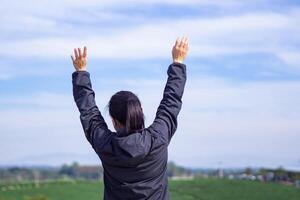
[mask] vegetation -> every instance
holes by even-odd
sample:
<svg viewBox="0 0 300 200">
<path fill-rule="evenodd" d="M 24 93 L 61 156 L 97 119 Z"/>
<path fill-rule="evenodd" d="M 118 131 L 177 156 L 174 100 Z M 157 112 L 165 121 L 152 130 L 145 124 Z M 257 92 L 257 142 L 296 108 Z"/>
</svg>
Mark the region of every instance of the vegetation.
<svg viewBox="0 0 300 200">
<path fill-rule="evenodd" d="M 266 199 L 279 200 L 283 200 L 287 199 L 292 200 L 300 199 L 300 172 L 288 171 L 282 168 L 274 169 L 254 169 L 249 167 L 244 169 L 189 169 L 178 166 L 171 161 L 168 165 L 168 169 L 167 173 L 170 178 L 169 185 L 172 200 L 216 200 L 220 199 L 224 200 L 228 199 L 233 200 L 261 200 Z M 100 166 L 81 166 L 75 162 L 70 165 L 64 165 L 60 167 L 18 167 L 0 168 L 0 200 L 66 200 L 99 199 L 103 194 L 103 182 L 98 181 L 103 179 L 103 168 Z"/>
<path fill-rule="evenodd" d="M 82 166 L 75 162 L 69 165 L 65 164 L 60 167 L 54 167 L 50 168 L 44 167 L 18 167 L 0 168 L 0 182 L 7 183 L 11 182 L 38 181 L 42 181 L 66 178 L 76 179 L 97 180 L 102 179 L 103 175 L 103 169 L 100 165 L 96 166 Z M 168 165 L 168 173 L 167 171 L 169 177 L 174 176 L 183 176 L 190 175 L 193 173 L 189 170 L 184 168 L 185 167 L 180 167 L 176 165 L 171 161 Z"/>
<path fill-rule="evenodd" d="M 269 183 L 245 180 L 237 180 L 215 179 L 210 178 L 206 179 L 182 180 L 178 181 L 170 180 L 169 185 L 172 200 L 216 200 L 220 199 L 225 200 L 263 200 L 267 199 L 278 200 L 296 200 L 300 199 L 300 190 L 292 186 L 288 186 L 274 183 Z M 54 200 L 58 199 L 63 200 L 79 200 L 86 199 L 93 200 L 98 200 L 100 196 L 103 196 L 103 182 L 95 181 L 81 181 L 66 180 L 62 181 L 43 182 L 39 184 L 33 183 L 26 183 L 15 185 L 10 188 L 4 187 L 0 190 L 0 200 Z"/>
</svg>

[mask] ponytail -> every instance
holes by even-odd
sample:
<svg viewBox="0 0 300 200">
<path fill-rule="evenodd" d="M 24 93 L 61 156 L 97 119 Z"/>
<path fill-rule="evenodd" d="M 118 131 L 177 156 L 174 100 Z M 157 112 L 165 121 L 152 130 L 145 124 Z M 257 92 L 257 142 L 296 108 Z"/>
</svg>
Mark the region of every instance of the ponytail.
<svg viewBox="0 0 300 200">
<path fill-rule="evenodd" d="M 144 117 L 142 109 L 140 103 L 138 99 L 134 99 L 130 98 L 127 101 L 127 106 L 126 125 L 126 129 L 127 133 L 129 133 L 137 131 L 144 128 Z"/>
</svg>

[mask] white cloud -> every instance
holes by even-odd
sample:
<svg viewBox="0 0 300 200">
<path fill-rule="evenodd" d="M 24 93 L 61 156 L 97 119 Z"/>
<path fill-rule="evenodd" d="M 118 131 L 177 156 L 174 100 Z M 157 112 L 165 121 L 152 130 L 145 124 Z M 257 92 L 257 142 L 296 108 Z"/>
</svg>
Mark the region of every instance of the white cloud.
<svg viewBox="0 0 300 200">
<path fill-rule="evenodd" d="M 7 42 L 3 41 L 3 47 L 0 54 L 6 56 L 25 57 L 29 56 L 36 57 L 68 57 L 72 52 L 73 47 L 87 45 L 89 49 L 89 56 L 96 58 L 119 58 L 123 59 L 130 58 L 142 58 L 140 59 L 159 57 L 165 58 L 170 56 L 170 51 L 176 37 L 182 35 L 187 35 L 190 39 L 190 56 L 212 57 L 220 55 L 233 55 L 247 53 L 267 53 L 272 54 L 282 59 L 288 64 L 294 65 L 297 60 L 294 60 L 299 53 L 295 45 L 300 39 L 298 36 L 300 33 L 298 12 L 293 11 L 285 14 L 270 13 L 258 14 L 260 13 L 247 14 L 233 17 L 229 16 L 212 19 L 204 19 L 198 18 L 173 21 L 166 21 L 158 23 L 140 25 L 129 30 L 125 28 L 105 35 L 101 35 L 97 36 L 98 32 L 88 29 L 84 37 L 77 38 L 71 32 L 69 37 L 57 37 L 53 36 L 22 40 L 16 40 Z M 295 49 L 292 55 L 289 53 L 291 49 Z M 292 37 L 287 36 L 292 32 Z"/>
<path fill-rule="evenodd" d="M 226 166 L 254 165 L 286 166 L 292 164 L 298 155 L 296 154 L 300 139 L 298 135 L 300 114 L 298 103 L 300 99 L 300 83 L 296 81 L 274 82 L 254 82 L 238 85 L 234 85 L 227 81 L 219 79 L 204 78 L 200 80 L 188 79 L 183 99 L 182 111 L 179 116 L 179 126 L 170 147 L 170 158 L 181 164 L 196 166 L 207 166 L 222 160 Z M 0 116 L 7 116 L 0 121 L 1 132 L 0 139 L 1 143 L 0 148 L 1 154 L 5 152 L 5 147 L 14 148 L 22 143 L 22 148 L 27 149 L 17 155 L 11 154 L 10 158 L 25 157 L 31 155 L 36 155 L 35 151 L 36 147 L 32 148 L 32 142 L 43 145 L 37 155 L 47 154 L 53 152 L 52 146 L 57 146 L 55 152 L 72 153 L 93 152 L 83 136 L 82 128 L 78 117 L 79 115 L 71 96 L 64 94 L 53 94 L 42 92 L 35 95 L 22 96 L 19 102 L 8 97 L 0 102 L 0 103 L 11 104 L 4 110 L 0 111 Z M 124 87 L 138 94 L 144 109 L 148 126 L 153 121 L 156 110 L 161 99 L 165 81 L 159 80 L 124 80 L 104 91 L 95 90 L 97 103 L 109 126 L 113 130 L 109 115 L 104 109 L 111 95 L 119 88 Z M 68 140 L 56 140 L 61 136 L 70 138 Z M 19 109 L 10 109 L 13 105 L 18 105 Z M 30 106 L 40 109 L 25 109 Z M 243 159 L 243 155 L 252 159 L 251 160 Z M 283 155 L 291 155 L 283 160 Z M 63 105 L 55 107 L 56 102 Z M 4 157 L 0 163 L 7 162 Z M 279 155 L 274 158 L 274 154 Z"/>
<path fill-rule="evenodd" d="M 55 94 L 43 91 L 35 94 L 26 95 L 22 96 L 15 94 L 14 96 L 10 95 L 9 97 L 5 96 L 0 98 L 0 105 L 7 105 L 8 107 L 13 106 L 22 106 L 24 107 L 33 106 L 41 108 L 68 108 L 73 107 L 73 98 L 72 96 L 68 96 L 64 94 Z M 71 90 L 70 93 L 72 92 Z"/>
<path fill-rule="evenodd" d="M 225 0 L 221 1 L 217 0 L 150 0 L 152 1 L 144 0 L 127 0 L 123 1 L 119 0 L 62 0 L 64 1 L 56 0 L 45 0 L 41 1 L 31 0 L 27 0 L 26 2 L 14 0 L 3 0 L 2 4 L 5 5 L 2 9 L 4 11 L 9 10 L 7 6 L 9 6 L 16 9 L 16 11 L 29 11 L 35 13 L 41 13 L 45 14 L 49 13 L 54 14 L 60 14 L 59 11 L 77 8 L 83 9 L 96 7 L 97 8 L 113 8 L 117 7 L 117 8 L 129 6 L 142 6 L 159 4 L 178 5 L 196 5 L 200 6 L 207 5 L 219 6 L 224 7 L 236 5 L 246 5 L 253 4 L 261 2 L 266 2 L 269 0 L 254 0 L 256 1 L 245 0 L 241 3 L 240 1 L 236 0 Z"/>
<path fill-rule="evenodd" d="M 3 22 L 3 26 L 1 28 L 3 32 L 4 30 L 8 32 L 13 31 L 29 31 L 27 30 L 39 32 L 40 31 L 45 31 L 52 32 L 52 28 L 53 30 L 57 24 L 57 22 L 53 20 L 43 18 L 39 17 L 35 17 L 30 15 L 21 15 L 7 14 L 8 15 L 4 15 L 0 18 L 2 24 Z"/>
<path fill-rule="evenodd" d="M 57 66 L 50 65 L 46 62 L 42 64 L 38 65 L 38 67 L 23 63 L 19 64 L 11 64 L 8 59 L 5 61 L 0 61 L 0 68 L 1 72 L 0 76 L 0 80 L 9 80 L 15 78 L 30 76 L 36 76 L 43 77 L 56 76 L 68 69 L 62 69 L 61 66 L 55 65 Z M 69 69 L 70 73 L 72 69 L 72 68 Z M 71 65 L 71 60 L 70 63 Z"/>
<path fill-rule="evenodd" d="M 5 13 L 0 16 L 2 34 L 6 36 L 1 42 L 3 48 L 0 49 L 0 55 L 5 58 L 20 58 L 31 59 L 35 58 L 46 59 L 69 59 L 74 47 L 88 45 L 89 58 L 130 59 L 170 58 L 172 45 L 177 36 L 186 35 L 190 38 L 190 48 L 189 57 L 201 57 L 214 58 L 218 56 L 228 56 L 252 53 L 272 55 L 282 61 L 282 69 L 294 73 L 300 73 L 299 58 L 300 51 L 296 44 L 300 42 L 300 30 L 299 26 L 300 12 L 299 8 L 293 7 L 280 13 L 272 12 L 243 12 L 238 15 L 223 15 L 219 17 L 202 17 L 156 20 L 143 20 L 134 25 L 117 27 L 108 25 L 104 27 L 100 25 L 87 25 L 89 21 L 94 23 L 98 20 L 116 19 L 133 18 L 128 14 L 113 12 L 112 7 L 122 7 L 118 1 L 105 1 L 101 2 L 93 0 L 89 1 L 53 1 L 5 2 L 10 4 L 9 8 L 14 8 L 14 12 L 10 9 L 0 8 L 0 12 Z M 10 66 L 5 64 L 0 66 L 1 71 L 0 80 L 6 80 L 17 76 L 50 74 L 57 73 L 44 67 L 28 67 L 26 71 L 20 70 L 21 66 Z M 238 6 L 240 1 L 231 0 L 227 1 L 172 1 L 166 0 L 167 4 L 214 4 L 220 6 L 233 4 Z M 157 3 L 160 1 L 129 1 L 138 5 Z M 92 9 L 100 9 L 106 7 L 103 12 L 96 12 Z M 266 63 L 266 74 L 272 66 L 271 62 L 269 67 Z M 254 2 L 246 1 L 245 4 Z M 261 3 L 266 1 L 257 1 Z M 76 24 L 72 22 L 81 22 Z"/>
<path fill-rule="evenodd" d="M 273 12 L 250 12 L 246 10 L 238 15 L 234 14 L 210 18 L 206 17 L 183 18 L 179 19 L 142 20 L 136 25 L 115 27 L 78 26 L 101 20 L 109 20 L 132 19 L 130 15 L 114 12 L 113 8 L 124 8 L 124 1 L 99 1 L 93 0 L 83 1 L 77 0 L 57 1 L 3 1 L 0 8 L 1 35 L 5 36 L 1 41 L 0 57 L 18 59 L 69 59 L 74 47 L 88 45 L 89 58 L 132 59 L 170 58 L 172 45 L 177 36 L 186 35 L 190 38 L 190 57 L 205 57 L 210 58 L 251 53 L 270 54 L 280 59 L 288 65 L 288 71 L 299 73 L 299 29 L 300 9 L 295 7 L 279 13 Z M 276 81 L 231 83 L 225 80 L 202 77 L 197 80 L 188 79 L 183 102 L 183 108 L 179 118 L 179 128 L 170 147 L 170 158 L 184 165 L 210 166 L 221 160 L 227 165 L 292 165 L 296 159 L 300 139 L 297 133 L 299 129 L 299 95 L 300 85 L 299 81 Z M 6 116 L 0 120 L 0 162 L 3 163 L 23 157 L 50 154 L 54 152 L 66 153 L 87 153 L 92 151 L 84 138 L 77 111 L 71 95 L 42 92 L 23 96 L 11 95 L 1 97 L 0 105 L 6 109 L 0 110 L 0 116 Z M 126 87 L 138 94 L 142 102 L 146 116 L 146 124 L 150 124 L 153 120 L 156 109 L 161 98 L 165 81 L 159 80 L 132 80 L 114 81 L 110 78 L 99 82 L 110 85 L 109 90 L 95 92 L 99 109 L 103 110 L 113 92 Z M 267 1 L 242 1 L 231 0 L 225 1 L 189 0 L 141 1 L 133 0 L 129 6 L 145 6 L 162 3 L 173 5 L 211 6 L 243 6 Z M 13 66 L 1 60 L 0 67 L 1 71 L 0 80 L 4 80 L 19 76 L 57 74 L 59 70 L 47 67 L 33 67 Z M 110 127 L 112 126 L 108 113 L 103 113 Z M 18 147 L 19 153 L 14 151 Z M 71 140 L 61 139 L 67 137 Z M 8 150 L 11 154 L 5 154 Z M 71 22 L 81 22 L 76 24 Z"/>
<path fill-rule="evenodd" d="M 245 6 L 257 3 L 267 2 L 269 0 L 260 0 L 252 1 L 246 0 L 242 2 L 235 0 L 225 0 L 221 1 L 215 0 L 154 0 L 150 1 L 146 0 L 130 0 L 126 1 L 114 0 L 66 0 L 62 1 L 58 0 L 45 0 L 41 1 L 31 0 L 23 1 L 9 0 L 4 0 L 1 2 L 2 6 L 0 9 L 1 14 L 0 17 L 0 22 L 2 23 L 1 30 L 12 31 L 35 31 L 37 32 L 46 30 L 52 33 L 59 33 L 60 29 L 73 28 L 66 22 L 70 21 L 83 22 L 89 23 L 101 20 L 110 20 L 114 19 L 123 20 L 126 18 L 134 19 L 130 14 L 122 14 L 113 10 L 128 7 L 132 8 L 136 7 L 136 8 L 161 4 L 171 5 L 200 6 L 215 6 L 220 7 Z"/>
</svg>

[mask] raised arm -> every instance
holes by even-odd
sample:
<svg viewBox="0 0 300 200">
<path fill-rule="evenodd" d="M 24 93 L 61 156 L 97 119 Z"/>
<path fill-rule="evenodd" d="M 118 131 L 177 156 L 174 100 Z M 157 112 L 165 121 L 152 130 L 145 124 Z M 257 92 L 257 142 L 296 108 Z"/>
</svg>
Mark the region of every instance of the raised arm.
<svg viewBox="0 0 300 200">
<path fill-rule="evenodd" d="M 74 50 L 75 58 L 71 56 L 76 71 L 72 73 L 73 95 L 75 101 L 77 106 L 80 113 L 80 117 L 81 123 L 87 139 L 90 143 L 96 152 L 99 152 L 101 147 L 103 147 L 108 141 L 109 137 L 111 133 L 100 112 L 95 102 L 95 94 L 92 88 L 89 72 L 86 71 L 87 55 L 87 50 L 85 46 L 84 48 L 83 55 L 80 48 Z"/>
<path fill-rule="evenodd" d="M 156 132 L 162 136 L 166 143 L 170 144 L 169 143 L 177 128 L 177 117 L 181 109 L 182 103 L 181 99 L 183 95 L 186 79 L 186 65 L 182 63 L 186 56 L 188 51 L 188 42 L 187 38 L 177 39 L 172 51 L 173 63 L 169 65 L 167 72 L 168 76 L 167 82 L 163 93 L 163 97 L 157 110 L 155 118 L 153 124 L 148 128 L 152 128 Z"/>
</svg>

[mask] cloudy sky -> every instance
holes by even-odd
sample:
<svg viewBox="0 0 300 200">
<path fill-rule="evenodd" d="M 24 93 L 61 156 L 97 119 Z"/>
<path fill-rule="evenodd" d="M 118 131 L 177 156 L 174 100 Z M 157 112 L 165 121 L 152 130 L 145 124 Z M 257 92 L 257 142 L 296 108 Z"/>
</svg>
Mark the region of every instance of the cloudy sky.
<svg viewBox="0 0 300 200">
<path fill-rule="evenodd" d="M 110 97 L 119 90 L 131 90 L 139 96 L 146 116 L 146 126 L 150 125 L 160 101 L 167 77 L 167 69 L 171 61 L 171 49 L 177 36 L 188 36 L 190 43 L 190 51 L 186 61 L 188 77 L 184 94 L 182 110 L 179 116 L 179 127 L 169 147 L 169 159 L 181 165 L 191 167 L 230 167 L 259 166 L 295 168 L 300 169 L 300 42 L 300 2 L 295 0 L 222 0 L 139 0 L 125 1 L 111 0 L 107 1 L 91 0 L 29 0 L 25 1 L 9 0 L 1 0 L 0 15 L 0 144 L 0 165 L 56 165 L 78 161 L 83 164 L 96 164 L 100 162 L 85 138 L 79 119 L 79 114 L 72 97 L 71 75 L 74 70 L 70 58 L 74 47 L 88 46 L 88 71 L 90 72 L 98 106 L 111 129 L 113 129 L 109 115 L 105 108 Z"/>
</svg>

